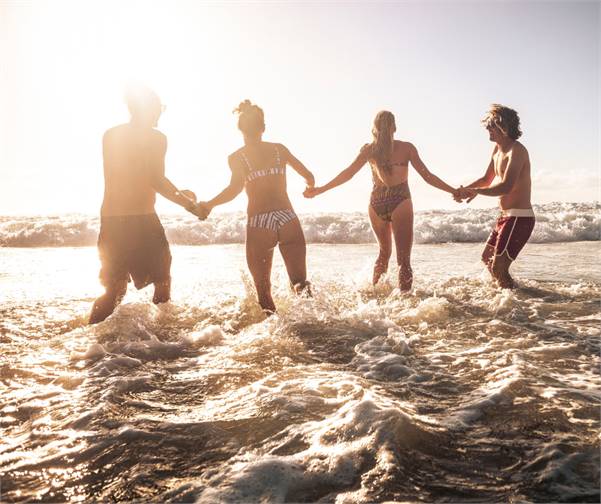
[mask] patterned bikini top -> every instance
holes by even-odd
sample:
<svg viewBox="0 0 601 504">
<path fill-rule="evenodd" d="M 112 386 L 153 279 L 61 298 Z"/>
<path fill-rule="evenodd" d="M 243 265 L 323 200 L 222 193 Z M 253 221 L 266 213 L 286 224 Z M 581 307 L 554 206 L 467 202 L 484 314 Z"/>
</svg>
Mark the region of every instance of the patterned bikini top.
<svg viewBox="0 0 601 504">
<path fill-rule="evenodd" d="M 276 165 L 275 167 L 259 170 L 253 170 L 245 154 L 241 153 L 244 160 L 248 168 L 248 173 L 246 177 L 246 182 L 248 183 L 261 177 L 269 176 L 274 175 L 285 175 L 286 166 L 281 166 L 281 162 L 278 148 L 275 146 L 276 156 Z"/>
<path fill-rule="evenodd" d="M 408 166 L 408 162 L 388 162 L 382 165 L 383 170 L 390 174 L 394 166 Z M 381 181 L 380 174 L 379 176 L 377 165 L 369 163 L 371 167 L 372 173 L 372 178 L 374 185 L 380 185 Z"/>
</svg>

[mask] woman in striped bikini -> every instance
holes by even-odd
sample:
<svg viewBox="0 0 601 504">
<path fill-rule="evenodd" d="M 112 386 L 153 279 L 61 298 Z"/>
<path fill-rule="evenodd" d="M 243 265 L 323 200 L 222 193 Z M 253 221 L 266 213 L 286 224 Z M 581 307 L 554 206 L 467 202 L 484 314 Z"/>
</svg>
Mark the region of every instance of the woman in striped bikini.
<svg viewBox="0 0 601 504">
<path fill-rule="evenodd" d="M 408 185 L 408 169 L 409 161 L 427 183 L 437 188 L 455 195 L 458 191 L 430 172 L 420 158 L 416 148 L 411 143 L 393 139 L 396 128 L 394 115 L 388 111 L 381 111 L 376 115 L 372 132 L 374 141 L 363 146 L 355 160 L 328 183 L 320 187 L 310 187 L 304 193 L 306 197 L 311 198 L 349 181 L 368 161 L 372 171 L 373 187 L 370 199 L 369 214 L 372 227 L 380 248 L 373 272 L 373 284 L 375 285 L 387 270 L 392 251 L 392 233 L 394 237 L 399 273 L 399 288 L 403 291 L 411 290 L 413 278 L 410 260 L 413 237 L 413 210 L 411 196 Z"/>
<path fill-rule="evenodd" d="M 278 245 L 284 261 L 293 290 L 298 293 L 305 291 L 310 295 L 309 284 L 306 279 L 306 247 L 304 235 L 298 218 L 293 209 L 286 190 L 286 165 L 290 166 L 304 178 L 308 187 L 314 186 L 314 176 L 284 145 L 263 141 L 262 136 L 265 129 L 264 114 L 261 108 L 245 99 L 235 111 L 238 115 L 238 127 L 244 136 L 244 146 L 229 156 L 228 161 L 232 173 L 230 184 L 212 200 L 197 204 L 208 215 L 213 207 L 232 201 L 245 187 L 248 197 L 248 214 L 246 244 L 247 262 L 256 287 L 259 304 L 266 313 L 274 313 L 275 306 L 271 293 L 270 278 L 274 248 Z"/>
</svg>

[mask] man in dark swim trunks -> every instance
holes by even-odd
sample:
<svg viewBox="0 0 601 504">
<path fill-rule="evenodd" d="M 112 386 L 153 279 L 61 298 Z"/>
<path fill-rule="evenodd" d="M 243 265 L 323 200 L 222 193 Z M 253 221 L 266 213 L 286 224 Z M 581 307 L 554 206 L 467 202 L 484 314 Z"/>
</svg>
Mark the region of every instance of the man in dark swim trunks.
<svg viewBox="0 0 601 504">
<path fill-rule="evenodd" d="M 195 212 L 195 195 L 189 191 L 179 191 L 165 176 L 164 160 L 167 144 L 165 135 L 154 129 L 164 108 L 156 94 L 147 88 L 140 87 L 127 91 L 126 100 L 131 116 L 130 122 L 112 128 L 105 132 L 103 139 L 103 152 L 105 187 L 103 203 L 101 209 L 101 223 L 98 246 L 101 263 L 100 279 L 107 292 L 95 301 L 89 319 L 90 324 L 97 323 L 110 316 L 125 294 L 130 277 L 139 290 L 152 283 L 155 287 L 153 301 L 158 304 L 170 300 L 170 275 L 171 255 L 164 231 L 154 208 L 157 193 L 191 211 Z"/>
<path fill-rule="evenodd" d="M 514 282 L 509 273 L 510 266 L 528 240 L 534 227 L 535 219 L 531 203 L 531 170 L 528 152 L 524 145 L 517 140 L 521 135 L 519 116 L 516 111 L 494 103 L 482 122 L 489 133 L 489 138 L 495 145 L 489 165 L 484 176 L 465 187 L 460 188 L 457 202 L 465 198 L 469 202 L 478 194 L 489 196 L 498 196 L 501 213 L 483 251 L 482 260 L 502 288 L 514 288 Z"/>
</svg>

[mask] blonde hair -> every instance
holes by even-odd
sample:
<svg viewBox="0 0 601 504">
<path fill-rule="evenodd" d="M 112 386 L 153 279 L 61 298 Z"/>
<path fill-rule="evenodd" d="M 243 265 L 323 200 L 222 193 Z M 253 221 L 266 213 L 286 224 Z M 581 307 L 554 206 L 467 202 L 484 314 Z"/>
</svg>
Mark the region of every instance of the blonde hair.
<svg viewBox="0 0 601 504">
<path fill-rule="evenodd" d="M 394 134 L 396 130 L 395 117 L 391 112 L 383 110 L 377 113 L 372 128 L 373 141 L 367 146 L 369 150 L 369 158 L 374 161 L 377 167 L 387 169 L 386 167 L 393 153 L 394 141 Z"/>
<path fill-rule="evenodd" d="M 520 120 L 516 111 L 508 107 L 498 104 L 492 104 L 489 110 L 481 122 L 487 127 L 494 125 L 505 135 L 514 140 L 517 140 L 522 134 L 520 127 Z"/>
<path fill-rule="evenodd" d="M 238 105 L 238 107 L 232 112 L 238 114 L 238 129 L 244 134 L 254 135 L 263 133 L 265 129 L 264 117 L 264 113 L 262 109 L 256 105 L 251 103 L 250 100 L 246 99 Z"/>
</svg>

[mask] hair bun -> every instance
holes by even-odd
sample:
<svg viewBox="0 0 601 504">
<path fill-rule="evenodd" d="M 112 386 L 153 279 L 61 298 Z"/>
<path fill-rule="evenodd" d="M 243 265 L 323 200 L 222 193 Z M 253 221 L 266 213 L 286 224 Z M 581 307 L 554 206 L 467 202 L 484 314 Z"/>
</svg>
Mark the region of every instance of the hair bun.
<svg viewBox="0 0 601 504">
<path fill-rule="evenodd" d="M 234 111 L 234 112 L 239 114 L 239 115 L 247 113 L 251 111 L 251 110 L 256 106 L 252 104 L 250 100 L 246 99 L 247 100 L 242 101 Z"/>
</svg>

